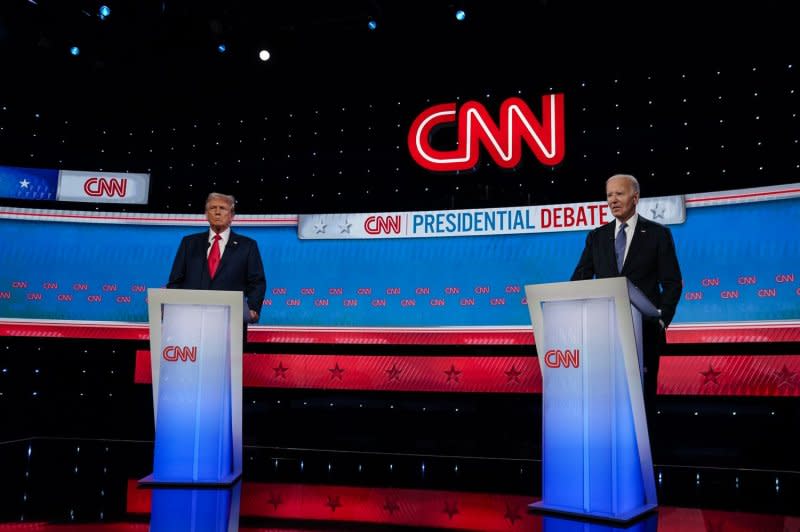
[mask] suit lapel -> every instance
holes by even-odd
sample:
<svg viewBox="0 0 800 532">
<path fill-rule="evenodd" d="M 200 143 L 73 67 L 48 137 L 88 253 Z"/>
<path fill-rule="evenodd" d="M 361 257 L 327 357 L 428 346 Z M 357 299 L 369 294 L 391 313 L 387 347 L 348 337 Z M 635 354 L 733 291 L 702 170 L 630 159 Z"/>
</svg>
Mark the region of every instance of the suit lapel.
<svg viewBox="0 0 800 532">
<path fill-rule="evenodd" d="M 605 226 L 605 232 L 602 238 L 603 245 L 607 259 L 609 270 L 610 271 L 616 274 L 617 270 L 616 256 L 615 252 L 614 241 L 615 233 L 614 235 L 615 226 L 615 222 L 611 222 Z"/>
<path fill-rule="evenodd" d="M 621 274 L 623 274 L 631 262 L 632 258 L 638 256 L 639 250 L 642 246 L 644 241 L 647 237 L 647 233 L 649 228 L 648 220 L 644 218 L 640 214 L 636 227 L 634 234 L 633 234 L 630 246 L 624 262 Z"/>
</svg>

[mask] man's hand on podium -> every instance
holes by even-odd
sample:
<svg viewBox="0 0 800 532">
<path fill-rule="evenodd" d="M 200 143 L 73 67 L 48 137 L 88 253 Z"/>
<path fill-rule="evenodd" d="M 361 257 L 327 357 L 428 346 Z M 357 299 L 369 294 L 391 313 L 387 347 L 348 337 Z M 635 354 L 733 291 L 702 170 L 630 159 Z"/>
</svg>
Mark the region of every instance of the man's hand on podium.
<svg viewBox="0 0 800 532">
<path fill-rule="evenodd" d="M 259 317 L 259 313 L 251 309 L 249 311 L 249 315 L 250 319 L 249 323 L 255 323 L 258 321 Z"/>
</svg>

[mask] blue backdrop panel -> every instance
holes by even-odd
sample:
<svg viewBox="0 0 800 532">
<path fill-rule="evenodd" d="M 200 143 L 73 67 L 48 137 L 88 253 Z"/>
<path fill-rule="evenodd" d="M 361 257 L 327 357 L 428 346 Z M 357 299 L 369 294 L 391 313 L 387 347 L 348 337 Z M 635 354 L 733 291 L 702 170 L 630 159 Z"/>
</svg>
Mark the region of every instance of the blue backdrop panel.
<svg viewBox="0 0 800 532">
<path fill-rule="evenodd" d="M 264 260 L 268 287 L 261 323 L 275 326 L 390 327 L 446 326 L 530 326 L 524 298 L 524 285 L 568 280 L 582 249 L 586 232 L 541 233 L 524 235 L 372 240 L 298 240 L 295 226 L 236 226 L 237 230 L 257 240 Z M 165 286 L 175 251 L 183 235 L 198 231 L 197 226 L 70 223 L 5 219 L 0 225 L 0 240 L 5 248 L 0 258 L 0 318 L 146 322 L 145 289 Z M 672 226 L 685 283 L 684 298 L 678 308 L 675 323 L 800 319 L 800 270 L 800 242 L 793 228 L 800 227 L 800 198 L 688 209 L 686 223 Z M 786 230 L 763 230 L 778 225 Z"/>
</svg>

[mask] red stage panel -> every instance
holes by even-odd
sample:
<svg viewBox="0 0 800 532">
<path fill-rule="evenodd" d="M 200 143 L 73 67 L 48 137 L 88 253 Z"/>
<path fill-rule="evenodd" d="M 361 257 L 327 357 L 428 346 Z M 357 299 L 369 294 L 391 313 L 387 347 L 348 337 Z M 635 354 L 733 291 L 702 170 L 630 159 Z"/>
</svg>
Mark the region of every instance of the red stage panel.
<svg viewBox="0 0 800 532">
<path fill-rule="evenodd" d="M 356 355 L 280 354 L 246 354 L 243 359 L 243 386 L 248 387 L 348 390 L 451 392 L 518 393 L 541 393 L 541 374 L 536 357 L 434 356 Z M 150 351 L 137 351 L 135 383 L 151 383 Z"/>
<path fill-rule="evenodd" d="M 244 387 L 419 392 L 541 393 L 541 374 L 537 357 L 439 356 L 277 354 L 245 354 L 243 361 L 243 383 Z M 687 355 L 662 357 L 658 393 L 664 395 L 755 396 L 800 397 L 800 355 Z M 147 384 L 151 382 L 150 352 L 138 350 L 134 379 L 136 383 Z"/>
<path fill-rule="evenodd" d="M 659 374 L 658 394 L 666 395 L 754 396 L 793 397 L 800 397 L 800 355 L 718 355 L 714 356 L 676 356 L 662 357 Z"/>
</svg>

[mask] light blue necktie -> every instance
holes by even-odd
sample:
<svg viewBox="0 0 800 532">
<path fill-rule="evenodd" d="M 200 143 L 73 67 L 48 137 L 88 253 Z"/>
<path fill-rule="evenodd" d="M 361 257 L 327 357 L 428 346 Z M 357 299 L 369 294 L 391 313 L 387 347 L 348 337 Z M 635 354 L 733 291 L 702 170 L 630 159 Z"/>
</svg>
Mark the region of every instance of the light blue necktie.
<svg viewBox="0 0 800 532">
<path fill-rule="evenodd" d="M 625 230 L 627 226 L 627 223 L 622 223 L 615 239 L 615 250 L 618 272 L 621 272 L 624 261 L 626 244 L 627 239 Z"/>
</svg>

